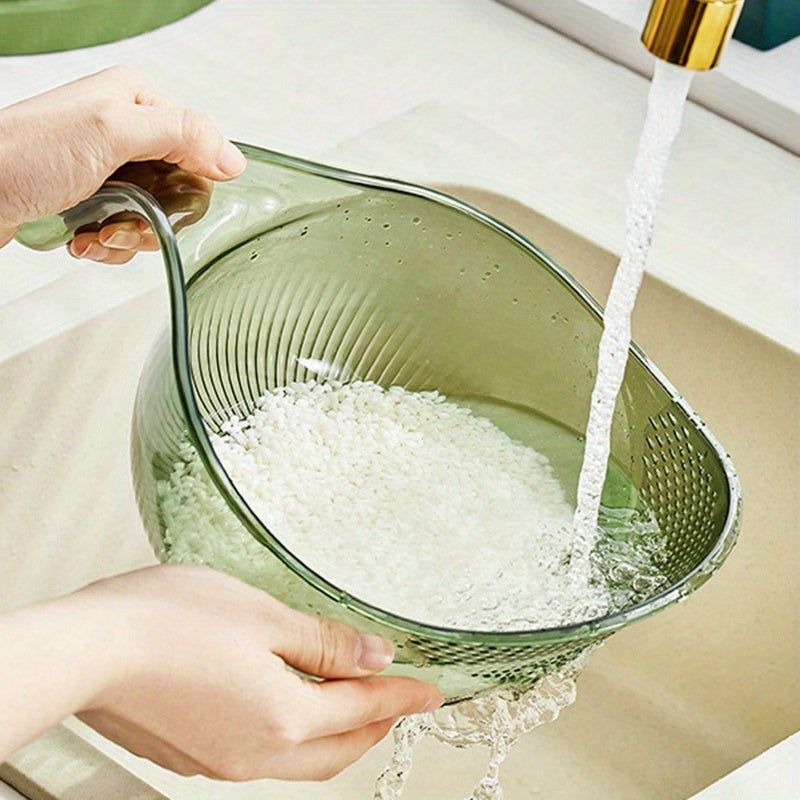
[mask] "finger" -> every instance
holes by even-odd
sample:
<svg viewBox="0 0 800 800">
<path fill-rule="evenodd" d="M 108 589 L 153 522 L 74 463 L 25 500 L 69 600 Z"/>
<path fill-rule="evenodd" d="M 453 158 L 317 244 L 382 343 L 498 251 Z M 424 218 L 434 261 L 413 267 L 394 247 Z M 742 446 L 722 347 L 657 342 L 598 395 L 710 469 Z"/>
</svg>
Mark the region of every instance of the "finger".
<svg viewBox="0 0 800 800">
<path fill-rule="evenodd" d="M 273 643 L 273 651 L 293 667 L 309 675 L 328 678 L 360 677 L 383 669 L 391 663 L 395 651 L 390 641 L 381 637 L 363 633 L 343 623 L 294 611 L 286 607 L 284 624 L 280 626 L 280 640 Z"/>
<path fill-rule="evenodd" d="M 323 737 L 303 743 L 294 748 L 289 755 L 277 762 L 273 760 L 261 766 L 255 765 L 253 778 L 271 777 L 286 780 L 328 780 L 359 759 L 365 752 L 384 738 L 396 722 L 395 717 L 374 722 L 361 728 L 338 735 Z"/>
<path fill-rule="evenodd" d="M 139 218 L 136 223 L 141 237 L 140 244 L 138 248 L 139 251 L 156 251 L 160 249 L 159 241 L 146 219 Z"/>
<path fill-rule="evenodd" d="M 97 242 L 97 231 L 78 233 L 69 243 L 67 247 L 69 254 L 76 258 L 82 258 L 92 244 Z"/>
<path fill-rule="evenodd" d="M 141 242 L 138 249 L 141 251 L 158 251 L 160 246 L 157 238 L 153 231 L 148 227 L 141 234 Z"/>
<path fill-rule="evenodd" d="M 104 225 L 98 233 L 97 240 L 105 247 L 109 249 L 120 250 L 129 250 L 134 251 L 140 249 L 142 242 L 142 233 L 137 220 L 121 222 Z"/>
<path fill-rule="evenodd" d="M 123 155 L 122 162 L 159 159 L 176 164 L 187 171 L 216 180 L 227 180 L 237 176 L 243 171 L 246 163 L 243 154 L 222 135 L 205 115 L 195 109 L 183 109 L 169 105 L 138 105 L 133 111 L 127 106 L 121 106 L 113 112 L 125 116 L 108 126 L 118 138 L 119 150 Z"/>
<path fill-rule="evenodd" d="M 170 101 L 153 86 L 145 75 L 137 70 L 127 65 L 115 65 L 101 70 L 93 74 L 76 79 L 72 84 L 81 85 L 89 92 L 101 99 L 122 94 L 126 97 L 131 97 L 137 105 L 171 105 Z"/>
<path fill-rule="evenodd" d="M 90 260 L 109 265 L 122 265 L 127 263 L 133 259 L 138 251 L 114 250 L 109 250 L 106 252 L 88 256 Z"/>
<path fill-rule="evenodd" d="M 92 243 L 98 243 L 107 250 L 115 250 L 129 252 L 129 256 L 122 261 L 115 259 L 113 263 L 126 263 L 136 252 L 145 251 L 158 251 L 159 243 L 157 238 L 145 220 L 139 220 L 107 224 L 98 232 L 92 231 L 77 234 L 69 244 L 68 251 L 75 258 L 89 258 L 110 263 L 106 259 L 107 253 L 94 247 L 90 255 L 86 253 Z"/>
<path fill-rule="evenodd" d="M 145 220 L 131 220 L 126 222 L 108 224 L 103 226 L 97 235 L 97 240 L 106 248 L 116 250 L 129 250 L 134 252 L 145 251 L 155 251 L 159 249 L 159 241 Z"/>
<path fill-rule="evenodd" d="M 102 245 L 97 239 L 97 233 L 88 234 L 80 234 L 80 241 L 78 242 L 79 237 L 74 238 L 68 247 L 70 254 L 77 258 L 81 258 L 112 265 L 119 265 L 124 264 L 131 260 L 137 251 L 119 250 L 113 250 Z"/>
<path fill-rule="evenodd" d="M 363 678 L 326 681 L 321 683 L 308 683 L 306 695 L 300 702 L 309 702 L 308 729 L 305 738 L 317 738 L 357 729 L 380 720 L 431 711 L 442 705 L 443 697 L 435 686 L 412 678 L 383 676 L 372 676 Z"/>
</svg>

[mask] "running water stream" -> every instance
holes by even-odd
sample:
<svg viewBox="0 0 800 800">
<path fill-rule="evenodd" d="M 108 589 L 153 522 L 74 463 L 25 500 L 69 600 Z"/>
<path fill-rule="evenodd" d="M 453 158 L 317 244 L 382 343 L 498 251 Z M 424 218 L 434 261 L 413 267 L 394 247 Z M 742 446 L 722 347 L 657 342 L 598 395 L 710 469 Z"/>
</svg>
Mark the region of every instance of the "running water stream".
<svg viewBox="0 0 800 800">
<path fill-rule="evenodd" d="M 597 375 L 593 392 L 573 525 L 572 574 L 586 574 L 590 555 L 598 541 L 598 516 L 610 451 L 610 435 L 615 404 L 623 380 L 631 337 L 631 316 L 642 277 L 652 235 L 654 217 L 661 195 L 671 146 L 679 130 L 693 72 L 656 60 L 648 101 L 648 109 L 629 183 L 629 199 L 626 216 L 626 240 L 604 312 L 604 329 L 599 348 Z M 516 740 L 539 725 L 554 720 L 561 710 L 574 700 L 576 680 L 585 658 L 540 681 L 523 693 L 506 686 L 433 713 L 406 718 L 394 729 L 394 754 L 376 783 L 374 800 L 396 800 L 403 792 L 411 767 L 414 743 L 428 735 L 457 748 L 481 743 L 489 747 L 490 757 L 485 776 L 467 800 L 502 800 L 504 795 L 499 779 L 499 768 Z"/>
<path fill-rule="evenodd" d="M 648 110 L 628 186 L 629 198 L 626 214 L 626 236 L 621 259 L 617 267 L 604 312 L 604 328 L 599 347 L 596 378 L 591 400 L 589 421 L 587 425 L 583 462 L 578 485 L 577 502 L 573 523 L 573 559 L 586 563 L 598 539 L 598 515 L 610 452 L 610 436 L 616 400 L 623 380 L 631 337 L 631 318 L 651 242 L 655 214 L 662 192 L 670 150 L 680 128 L 685 103 L 693 73 L 657 59 L 648 99 Z"/>
</svg>

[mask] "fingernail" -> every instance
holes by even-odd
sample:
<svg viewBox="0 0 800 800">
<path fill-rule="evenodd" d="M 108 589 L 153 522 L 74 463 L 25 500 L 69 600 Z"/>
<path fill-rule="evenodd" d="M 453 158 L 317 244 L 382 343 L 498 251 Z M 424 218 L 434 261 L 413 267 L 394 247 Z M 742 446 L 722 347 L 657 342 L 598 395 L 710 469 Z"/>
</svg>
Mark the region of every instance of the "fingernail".
<svg viewBox="0 0 800 800">
<path fill-rule="evenodd" d="M 90 242 L 84 243 L 77 245 L 73 240 L 69 246 L 69 250 L 72 255 L 77 258 L 83 257 L 89 248 Z"/>
<path fill-rule="evenodd" d="M 126 229 L 118 229 L 112 235 L 105 239 L 101 239 L 101 245 L 115 249 L 134 249 L 140 245 L 141 241 L 141 236 L 139 232 Z"/>
<path fill-rule="evenodd" d="M 234 177 L 240 174 L 244 169 L 246 165 L 246 161 L 244 155 L 231 142 L 226 141 L 218 158 L 217 167 L 227 176 Z"/>
<path fill-rule="evenodd" d="M 366 634 L 362 634 L 359 639 L 360 648 L 357 657 L 358 666 L 363 669 L 372 671 L 383 669 L 392 662 L 394 654 L 394 647 L 390 641 L 382 637 Z"/>
<path fill-rule="evenodd" d="M 92 241 L 81 253 L 79 257 L 97 261 L 105 257 L 107 253 L 106 249 L 98 241 Z"/>
</svg>

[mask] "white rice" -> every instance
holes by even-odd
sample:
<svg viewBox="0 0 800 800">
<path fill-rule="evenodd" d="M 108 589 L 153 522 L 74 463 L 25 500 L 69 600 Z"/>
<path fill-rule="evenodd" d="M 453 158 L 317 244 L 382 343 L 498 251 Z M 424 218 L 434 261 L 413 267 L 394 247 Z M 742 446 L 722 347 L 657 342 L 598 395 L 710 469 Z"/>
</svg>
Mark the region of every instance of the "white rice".
<svg viewBox="0 0 800 800">
<path fill-rule="evenodd" d="M 510 438 L 487 420 L 433 392 L 412 393 L 396 386 L 386 390 L 369 381 L 346 384 L 307 382 L 281 387 L 259 399 L 256 410 L 244 419 L 233 416 L 211 441 L 224 467 L 246 501 L 274 535 L 304 563 L 345 592 L 382 609 L 429 624 L 476 630 L 527 629 L 565 624 L 574 608 L 607 607 L 608 591 L 588 574 L 580 582 L 567 581 L 572 513 L 544 455 Z M 187 448 L 184 462 L 179 463 L 161 491 L 171 560 L 211 564 L 270 589 L 272 557 L 231 519 L 193 452 Z"/>
</svg>

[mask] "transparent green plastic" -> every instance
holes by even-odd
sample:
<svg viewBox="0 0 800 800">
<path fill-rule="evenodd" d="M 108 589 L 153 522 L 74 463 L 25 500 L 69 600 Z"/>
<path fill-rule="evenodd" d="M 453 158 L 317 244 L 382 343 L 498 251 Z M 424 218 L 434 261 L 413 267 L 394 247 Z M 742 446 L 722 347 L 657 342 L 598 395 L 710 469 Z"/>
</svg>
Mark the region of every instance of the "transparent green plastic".
<svg viewBox="0 0 800 800">
<path fill-rule="evenodd" d="M 208 438 L 233 408 L 247 413 L 262 393 L 292 381 L 313 379 L 367 380 L 458 397 L 481 397 L 525 408 L 578 433 L 585 428 L 602 320 L 600 308 L 565 271 L 518 233 L 463 202 L 427 188 L 345 172 L 241 144 L 249 165 L 237 180 L 216 186 L 204 219 L 174 236 L 164 216 L 144 193 L 129 186 L 106 187 L 92 203 L 140 205 L 160 237 L 170 285 L 173 317 L 155 344 L 141 377 L 132 425 L 132 456 L 136 493 L 146 529 L 160 560 L 171 560 L 163 513 L 165 486 L 187 438 L 200 455 L 227 514 L 272 555 L 255 569 L 239 560 L 221 558 L 209 566 L 230 571 L 297 608 L 336 618 L 392 638 L 398 651 L 392 670 L 434 681 L 452 701 L 505 682 L 525 686 L 584 652 L 618 629 L 674 603 L 698 587 L 719 567 L 733 545 L 740 521 L 741 493 L 732 463 L 701 420 L 641 352 L 632 345 L 612 431 L 612 458 L 656 517 L 669 545 L 665 569 L 670 585 L 645 601 L 602 618 L 560 628 L 506 633 L 475 632 L 431 627 L 359 601 L 343 586 L 308 569 L 248 507 L 216 457 Z"/>
</svg>

